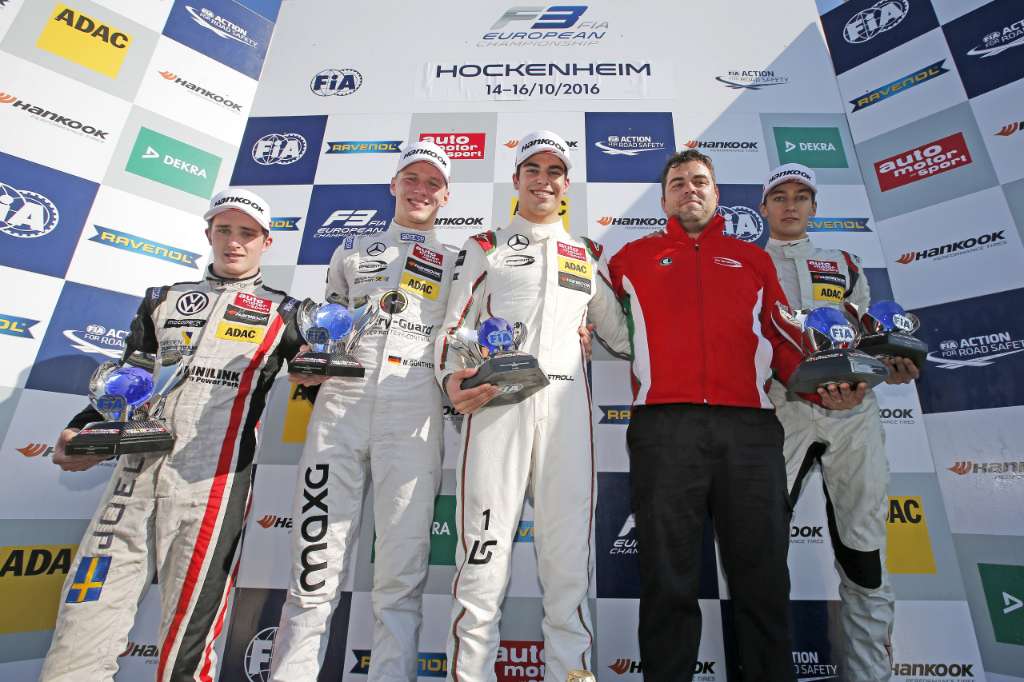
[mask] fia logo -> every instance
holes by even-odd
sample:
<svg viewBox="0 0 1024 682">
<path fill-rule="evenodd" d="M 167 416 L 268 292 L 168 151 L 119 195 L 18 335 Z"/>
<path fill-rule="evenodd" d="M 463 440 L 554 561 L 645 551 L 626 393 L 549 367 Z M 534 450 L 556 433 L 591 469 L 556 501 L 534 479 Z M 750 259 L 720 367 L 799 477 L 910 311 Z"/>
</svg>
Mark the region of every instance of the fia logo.
<svg viewBox="0 0 1024 682">
<path fill-rule="evenodd" d="M 46 196 L 27 190 L 21 190 L 0 181 L 0 232 L 16 238 L 37 238 L 50 233 L 57 227 L 59 220 L 59 210 Z"/>
<path fill-rule="evenodd" d="M 846 42 L 852 44 L 859 44 L 869 41 L 878 35 L 894 28 L 904 20 L 910 10 L 909 0 L 880 0 L 873 5 L 853 15 L 847 22 L 843 30 L 843 37 Z"/>
<path fill-rule="evenodd" d="M 310 85 L 311 91 L 320 96 L 346 96 L 352 94 L 361 87 L 363 80 L 361 73 L 353 69 L 344 68 L 342 69 L 326 69 L 319 72 L 312 78 Z"/>
<path fill-rule="evenodd" d="M 764 224 L 759 214 L 751 208 L 742 206 L 719 206 L 718 212 L 725 220 L 724 234 L 748 242 L 754 242 L 761 237 L 764 232 Z"/>
<path fill-rule="evenodd" d="M 266 166 L 275 165 L 288 165 L 300 160 L 307 150 L 307 141 L 302 135 L 295 133 L 271 133 L 261 137 L 254 143 L 251 153 L 252 159 L 258 164 Z"/>
</svg>

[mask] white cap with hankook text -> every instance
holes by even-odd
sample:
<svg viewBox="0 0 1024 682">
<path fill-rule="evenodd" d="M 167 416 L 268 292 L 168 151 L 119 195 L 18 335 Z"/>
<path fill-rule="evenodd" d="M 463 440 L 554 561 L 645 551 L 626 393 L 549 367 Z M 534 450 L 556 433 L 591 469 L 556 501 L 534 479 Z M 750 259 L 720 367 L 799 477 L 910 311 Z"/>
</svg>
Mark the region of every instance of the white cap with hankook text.
<svg viewBox="0 0 1024 682">
<path fill-rule="evenodd" d="M 260 196 L 248 190 L 236 188 L 229 188 L 214 195 L 210 202 L 210 206 L 203 217 L 207 222 L 218 214 L 231 209 L 236 209 L 252 217 L 264 230 L 269 232 L 270 220 L 270 208 L 267 202 Z"/>
<path fill-rule="evenodd" d="M 528 134 L 521 139 L 516 149 L 515 166 L 517 168 L 530 157 L 535 154 L 543 152 L 550 152 L 559 158 L 565 165 L 567 171 L 571 169 L 572 165 L 569 153 L 569 147 L 565 140 L 555 133 L 547 130 L 540 130 Z"/>
<path fill-rule="evenodd" d="M 414 163 L 422 161 L 429 163 L 436 167 L 443 174 L 446 184 L 450 179 L 451 162 L 446 152 L 438 145 L 428 140 L 422 140 L 404 147 L 400 155 L 398 165 L 395 172 L 396 175 L 405 168 Z"/>
<path fill-rule="evenodd" d="M 816 195 L 817 191 L 816 176 L 813 170 L 806 166 L 796 163 L 789 163 L 780 166 L 773 170 L 763 188 L 762 203 L 765 201 L 769 192 L 776 187 L 787 182 L 797 182 L 805 185 Z"/>
</svg>

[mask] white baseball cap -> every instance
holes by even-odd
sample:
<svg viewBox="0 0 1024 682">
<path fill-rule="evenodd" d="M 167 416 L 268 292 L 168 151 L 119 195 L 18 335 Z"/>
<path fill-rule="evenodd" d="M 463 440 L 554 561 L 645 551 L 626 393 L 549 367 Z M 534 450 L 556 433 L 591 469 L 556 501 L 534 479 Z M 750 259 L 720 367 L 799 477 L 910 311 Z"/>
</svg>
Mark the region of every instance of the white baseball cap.
<svg viewBox="0 0 1024 682">
<path fill-rule="evenodd" d="M 401 152 L 395 174 L 397 174 L 406 167 L 414 163 L 422 161 L 429 163 L 436 167 L 443 174 L 446 184 L 450 179 L 451 161 L 447 154 L 440 146 L 428 140 L 424 140 L 406 145 Z"/>
<path fill-rule="evenodd" d="M 553 132 L 545 130 L 531 132 L 522 138 L 516 148 L 515 167 L 517 168 L 530 157 L 535 154 L 543 152 L 551 152 L 564 163 L 567 171 L 571 169 L 572 165 L 569 153 L 569 147 L 563 138 Z"/>
<path fill-rule="evenodd" d="M 780 166 L 773 170 L 763 187 L 762 203 L 766 200 L 768 193 L 777 186 L 787 182 L 797 182 L 805 185 L 816 195 L 817 189 L 815 172 L 808 167 L 797 163 L 789 163 Z"/>
<path fill-rule="evenodd" d="M 268 204 L 263 198 L 251 191 L 238 188 L 228 188 L 218 193 L 212 197 L 209 208 L 203 216 L 204 220 L 208 221 L 217 215 L 227 210 L 236 209 L 252 217 L 260 226 L 264 230 L 269 232 L 270 220 L 270 208 Z"/>
</svg>

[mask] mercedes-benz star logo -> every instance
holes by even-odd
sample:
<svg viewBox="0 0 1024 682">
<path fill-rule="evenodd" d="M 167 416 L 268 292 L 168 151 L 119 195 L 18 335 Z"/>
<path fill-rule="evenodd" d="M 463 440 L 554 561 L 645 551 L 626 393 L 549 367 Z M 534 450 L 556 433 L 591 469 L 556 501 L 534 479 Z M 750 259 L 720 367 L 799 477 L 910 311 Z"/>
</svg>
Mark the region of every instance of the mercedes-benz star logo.
<svg viewBox="0 0 1024 682">
<path fill-rule="evenodd" d="M 366 251 L 368 255 L 373 256 L 379 255 L 385 251 L 386 247 L 383 243 L 378 241 L 373 243 L 368 247 Z"/>
<path fill-rule="evenodd" d="M 520 234 L 514 234 L 508 239 L 507 245 L 514 250 L 521 250 L 526 248 L 530 243 L 528 238 Z"/>
</svg>

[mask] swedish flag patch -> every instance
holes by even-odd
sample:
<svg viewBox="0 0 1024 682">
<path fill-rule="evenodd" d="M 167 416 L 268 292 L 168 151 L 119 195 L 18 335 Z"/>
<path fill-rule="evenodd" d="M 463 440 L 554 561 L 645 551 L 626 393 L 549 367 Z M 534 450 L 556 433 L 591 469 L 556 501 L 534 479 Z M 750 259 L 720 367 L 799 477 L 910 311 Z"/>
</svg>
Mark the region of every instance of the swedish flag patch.
<svg viewBox="0 0 1024 682">
<path fill-rule="evenodd" d="M 100 596 L 109 568 L 111 557 L 93 557 L 83 556 L 76 572 L 75 577 L 66 597 L 66 603 L 79 603 L 98 600 Z"/>
</svg>

